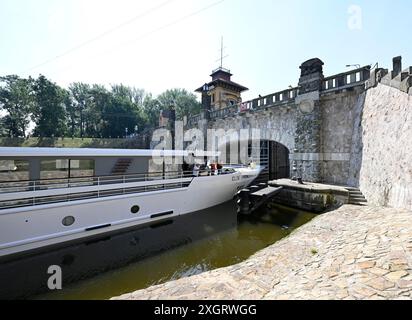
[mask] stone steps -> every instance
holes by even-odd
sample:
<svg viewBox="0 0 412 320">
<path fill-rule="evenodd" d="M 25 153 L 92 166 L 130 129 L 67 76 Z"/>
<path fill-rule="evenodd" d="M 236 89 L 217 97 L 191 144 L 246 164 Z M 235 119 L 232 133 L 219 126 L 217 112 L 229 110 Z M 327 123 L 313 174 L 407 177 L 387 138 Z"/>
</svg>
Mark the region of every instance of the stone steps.
<svg viewBox="0 0 412 320">
<path fill-rule="evenodd" d="M 349 199 L 348 203 L 352 205 L 366 206 L 367 204 L 367 200 L 359 188 L 346 187 L 348 188 L 346 188 L 349 192 Z"/>
</svg>

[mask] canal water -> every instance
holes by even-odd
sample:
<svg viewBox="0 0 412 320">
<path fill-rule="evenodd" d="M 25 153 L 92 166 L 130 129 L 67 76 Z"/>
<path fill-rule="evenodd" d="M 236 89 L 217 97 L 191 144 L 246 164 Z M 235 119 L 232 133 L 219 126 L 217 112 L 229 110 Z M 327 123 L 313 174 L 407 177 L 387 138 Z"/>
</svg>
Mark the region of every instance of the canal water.
<svg viewBox="0 0 412 320">
<path fill-rule="evenodd" d="M 274 205 L 263 209 L 252 217 L 238 217 L 235 202 L 230 202 L 208 210 L 165 221 L 156 225 L 145 226 L 119 234 L 55 250 L 18 260 L 0 263 L 0 299 L 106 299 L 169 281 L 242 262 L 258 251 L 273 244 L 288 235 L 295 229 L 311 220 L 315 214 Z M 52 264 L 62 267 L 63 289 L 51 292 L 47 287 L 48 276 L 47 271 Z"/>
</svg>

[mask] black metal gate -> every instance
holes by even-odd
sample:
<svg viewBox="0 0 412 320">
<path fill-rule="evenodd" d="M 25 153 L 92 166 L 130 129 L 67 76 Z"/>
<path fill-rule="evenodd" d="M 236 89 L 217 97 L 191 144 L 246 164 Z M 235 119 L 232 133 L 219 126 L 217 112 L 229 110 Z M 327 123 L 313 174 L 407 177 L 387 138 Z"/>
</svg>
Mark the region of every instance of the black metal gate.
<svg viewBox="0 0 412 320">
<path fill-rule="evenodd" d="M 289 150 L 284 146 L 278 142 L 265 140 L 260 142 L 260 151 L 253 153 L 258 150 L 253 150 L 252 145 L 249 145 L 249 156 L 257 163 L 265 168 L 260 175 L 256 181 L 257 182 L 266 182 L 271 180 L 275 180 L 290 177 L 290 169 Z M 260 159 L 253 158 L 253 154 L 260 154 Z"/>
</svg>

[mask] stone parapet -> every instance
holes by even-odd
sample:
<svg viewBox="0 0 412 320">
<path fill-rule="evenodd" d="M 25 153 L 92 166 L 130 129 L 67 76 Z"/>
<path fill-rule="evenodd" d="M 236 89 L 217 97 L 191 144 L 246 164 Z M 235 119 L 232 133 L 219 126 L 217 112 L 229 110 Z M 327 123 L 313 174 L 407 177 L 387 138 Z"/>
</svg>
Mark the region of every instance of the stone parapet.
<svg viewBox="0 0 412 320">
<path fill-rule="evenodd" d="M 369 80 L 365 83 L 365 88 L 368 89 L 375 87 L 380 83 L 384 85 L 392 87 L 409 94 L 412 95 L 412 66 L 402 70 L 402 57 L 394 57 L 393 60 L 393 71 L 388 71 L 387 69 L 377 68 L 371 71 L 371 76 Z"/>
</svg>

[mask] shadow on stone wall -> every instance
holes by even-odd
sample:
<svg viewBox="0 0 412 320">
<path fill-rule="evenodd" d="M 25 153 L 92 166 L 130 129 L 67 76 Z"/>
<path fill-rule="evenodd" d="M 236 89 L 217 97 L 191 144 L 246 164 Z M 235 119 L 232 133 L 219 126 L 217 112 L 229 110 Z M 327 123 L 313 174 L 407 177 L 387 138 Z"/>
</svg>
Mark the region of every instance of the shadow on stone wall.
<svg viewBox="0 0 412 320">
<path fill-rule="evenodd" d="M 353 187 L 359 187 L 360 183 L 360 173 L 363 160 L 363 151 L 364 147 L 363 136 L 363 124 L 362 122 L 363 118 L 363 114 L 366 97 L 366 92 L 359 95 L 354 112 L 355 112 L 353 129 L 352 138 L 350 162 L 349 169 L 348 186 Z"/>
</svg>

